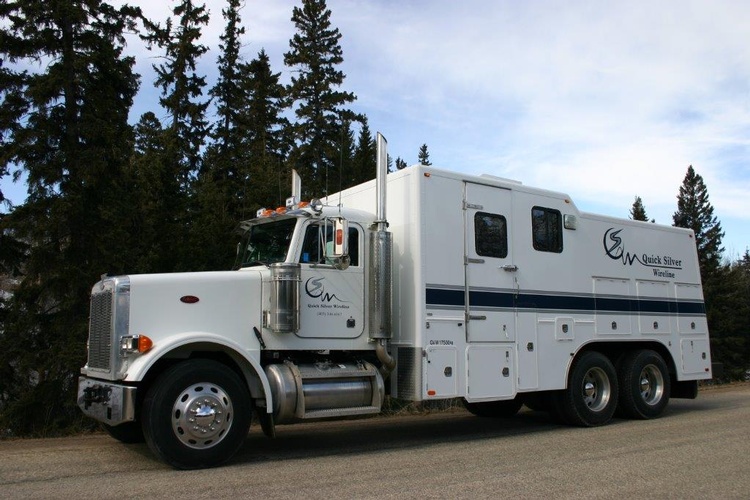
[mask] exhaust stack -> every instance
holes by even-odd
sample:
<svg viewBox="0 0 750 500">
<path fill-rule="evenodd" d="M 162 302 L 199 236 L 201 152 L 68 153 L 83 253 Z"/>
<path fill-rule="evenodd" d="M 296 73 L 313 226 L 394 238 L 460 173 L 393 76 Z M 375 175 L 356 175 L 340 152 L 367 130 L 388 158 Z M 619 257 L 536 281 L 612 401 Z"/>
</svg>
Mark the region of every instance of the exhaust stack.
<svg viewBox="0 0 750 500">
<path fill-rule="evenodd" d="M 376 186 L 376 197 L 377 201 L 376 218 L 370 238 L 370 277 L 369 296 L 370 302 L 369 329 L 371 338 L 377 342 L 376 351 L 377 356 L 382 365 L 380 369 L 384 379 L 388 377 L 395 366 L 395 361 L 388 353 L 387 346 L 392 334 L 392 234 L 387 231 L 388 225 L 386 215 L 387 140 L 378 132 L 376 141 L 377 161 Z"/>
<path fill-rule="evenodd" d="M 298 206 L 301 201 L 301 177 L 295 169 L 292 169 L 292 192 L 290 197 L 286 201 L 286 209 L 292 209 Z"/>
<path fill-rule="evenodd" d="M 386 206 L 386 177 L 388 172 L 387 161 L 387 140 L 378 132 L 376 138 L 376 197 L 377 201 L 376 212 L 376 217 L 377 231 L 387 231 Z"/>
</svg>

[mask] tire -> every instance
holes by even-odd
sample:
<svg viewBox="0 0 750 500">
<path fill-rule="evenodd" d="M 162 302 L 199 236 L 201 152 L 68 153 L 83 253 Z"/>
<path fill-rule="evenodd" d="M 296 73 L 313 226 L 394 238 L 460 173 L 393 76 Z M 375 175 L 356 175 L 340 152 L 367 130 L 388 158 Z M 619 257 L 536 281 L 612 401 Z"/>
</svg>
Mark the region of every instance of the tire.
<svg viewBox="0 0 750 500">
<path fill-rule="evenodd" d="M 463 399 L 463 403 L 466 409 L 471 413 L 479 417 L 496 418 L 508 418 L 517 414 L 523 404 L 523 402 L 519 396 L 514 399 L 510 400 L 470 403 Z"/>
<path fill-rule="evenodd" d="M 638 350 L 630 353 L 624 358 L 620 366 L 618 375 L 620 387 L 620 396 L 618 413 L 627 418 L 638 419 L 650 419 L 659 417 L 667 406 L 671 392 L 671 383 L 667 365 L 659 354 L 651 350 Z"/>
<path fill-rule="evenodd" d="M 209 360 L 189 360 L 173 366 L 160 375 L 150 388 L 143 402 L 142 421 L 144 436 L 149 447 L 155 455 L 174 468 L 183 469 L 195 469 L 217 466 L 231 458 L 243 443 L 248 433 L 251 417 L 251 399 L 247 388 L 236 373 L 223 364 Z"/>
<path fill-rule="evenodd" d="M 617 407 L 618 401 L 618 383 L 615 369 L 610 360 L 601 353 L 590 351 L 581 354 L 572 367 L 569 377 L 567 389 L 559 392 L 557 398 L 557 411 L 564 422 L 573 425 L 587 427 L 603 425 L 610 421 Z"/>
<path fill-rule="evenodd" d="M 119 441 L 126 444 L 130 444 L 143 443 L 145 440 L 141 424 L 142 423 L 135 421 L 126 422 L 116 426 L 112 426 L 105 424 L 101 424 L 102 427 L 110 436 Z"/>
</svg>

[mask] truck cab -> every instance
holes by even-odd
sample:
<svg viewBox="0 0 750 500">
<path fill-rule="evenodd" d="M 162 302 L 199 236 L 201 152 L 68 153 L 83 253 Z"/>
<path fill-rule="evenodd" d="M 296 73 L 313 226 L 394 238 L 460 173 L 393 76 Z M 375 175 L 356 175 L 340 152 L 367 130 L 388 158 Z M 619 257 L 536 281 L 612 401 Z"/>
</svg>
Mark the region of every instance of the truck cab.
<svg viewBox="0 0 750 500">
<path fill-rule="evenodd" d="M 274 436 L 276 424 L 314 419 L 379 413 L 385 397 L 385 381 L 394 367 L 384 328 L 390 324 L 390 252 L 383 247 L 391 241 L 382 234 L 387 223 L 366 211 L 299 200 L 300 182 L 295 172 L 292 195 L 284 208 L 259 210 L 255 218 L 240 224 L 244 235 L 233 271 L 104 277 L 92 288 L 88 359 L 79 379 L 78 403 L 85 414 L 100 421 L 111 435 L 125 442 L 145 440 L 155 454 L 173 467 L 188 469 L 214 466 L 230 458 L 242 443 L 255 412 L 266 435 Z"/>
</svg>

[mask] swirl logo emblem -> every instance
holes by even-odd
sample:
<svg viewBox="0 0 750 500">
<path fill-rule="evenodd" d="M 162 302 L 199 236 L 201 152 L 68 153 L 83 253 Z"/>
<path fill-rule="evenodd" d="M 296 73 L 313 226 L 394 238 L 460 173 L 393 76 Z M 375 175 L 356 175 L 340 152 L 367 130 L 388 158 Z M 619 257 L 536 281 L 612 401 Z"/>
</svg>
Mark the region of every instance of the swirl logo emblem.
<svg viewBox="0 0 750 500">
<path fill-rule="evenodd" d="M 622 258 L 624 251 L 622 243 L 622 238 L 619 237 L 619 233 L 623 230 L 621 229 L 614 232 L 614 228 L 609 228 L 604 234 L 603 244 L 606 254 L 612 259 L 616 260 Z"/>
<path fill-rule="evenodd" d="M 305 283 L 305 293 L 310 297 L 315 299 L 319 298 L 321 302 L 329 303 L 335 301 L 342 303 L 349 302 L 338 298 L 334 293 L 326 293 L 324 283 L 325 278 L 321 277 L 315 278 L 314 277 L 308 279 Z"/>
</svg>

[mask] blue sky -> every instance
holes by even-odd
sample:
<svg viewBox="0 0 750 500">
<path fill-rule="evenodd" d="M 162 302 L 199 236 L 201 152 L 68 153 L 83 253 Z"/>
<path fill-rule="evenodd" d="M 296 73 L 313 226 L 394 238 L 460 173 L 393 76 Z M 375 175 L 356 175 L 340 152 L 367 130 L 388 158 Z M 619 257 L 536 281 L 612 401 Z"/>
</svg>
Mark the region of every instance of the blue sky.
<svg viewBox="0 0 750 500">
<path fill-rule="evenodd" d="M 626 218 L 636 194 L 641 196 L 650 217 L 670 225 L 678 190 L 689 164 L 704 177 L 716 214 L 725 230 L 724 244 L 728 257 L 737 258 L 750 244 L 750 1 L 597 1 L 433 0 L 328 0 L 332 22 L 343 34 L 345 89 L 358 95 L 354 110 L 367 114 L 372 131 L 380 131 L 389 139 L 389 153 L 414 164 L 419 146 L 426 142 L 434 166 L 475 174 L 488 173 L 568 193 L 582 210 Z M 242 55 L 251 60 L 263 47 L 286 82 L 290 71 L 283 66 L 283 54 L 295 29 L 289 18 L 297 0 L 246 0 L 242 15 L 246 31 Z M 159 60 L 133 38 L 128 49 L 138 57 L 137 71 L 142 75 L 142 89 L 132 113 L 135 120 L 144 110 L 159 110 L 151 65 Z M 203 41 L 210 48 L 198 69 L 214 82 L 224 1 L 207 0 L 212 19 Z M 171 2 L 136 1 L 152 19 L 163 20 L 168 16 Z M 2 179 L 2 191 L 15 202 L 21 202 L 26 188 Z"/>
</svg>

